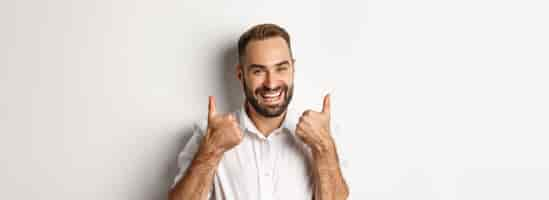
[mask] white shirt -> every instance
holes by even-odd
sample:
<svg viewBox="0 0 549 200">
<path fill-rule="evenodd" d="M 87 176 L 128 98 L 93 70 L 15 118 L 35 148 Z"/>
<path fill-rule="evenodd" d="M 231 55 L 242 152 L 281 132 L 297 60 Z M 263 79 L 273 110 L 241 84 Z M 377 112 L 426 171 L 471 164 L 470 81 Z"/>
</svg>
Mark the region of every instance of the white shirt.
<svg viewBox="0 0 549 200">
<path fill-rule="evenodd" d="M 312 159 L 309 147 L 295 135 L 296 124 L 300 116 L 293 113 L 289 110 L 281 127 L 275 130 L 267 137 L 260 133 L 247 115 L 243 106 L 240 111 L 234 112 L 244 136 L 240 144 L 224 153 L 223 157 L 219 164 L 214 177 L 212 190 L 209 192 L 208 199 L 223 200 L 307 200 L 312 199 L 313 195 Z M 181 179 L 192 161 L 207 127 L 207 122 L 203 122 L 199 125 L 196 125 L 192 136 L 178 156 L 179 173 L 175 177 L 172 187 Z M 340 165 L 343 176 L 345 177 L 346 162 L 337 142 L 337 128 L 332 128 L 332 136 L 336 142 L 336 146 L 340 160 Z"/>
</svg>

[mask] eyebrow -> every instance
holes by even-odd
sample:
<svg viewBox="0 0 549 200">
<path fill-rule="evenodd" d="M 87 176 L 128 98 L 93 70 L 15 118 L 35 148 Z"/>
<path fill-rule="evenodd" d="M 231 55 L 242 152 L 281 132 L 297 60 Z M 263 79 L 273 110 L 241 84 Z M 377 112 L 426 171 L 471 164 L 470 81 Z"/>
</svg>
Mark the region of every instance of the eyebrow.
<svg viewBox="0 0 549 200">
<path fill-rule="evenodd" d="M 268 66 L 257 64 L 250 64 L 248 68 L 250 69 L 257 68 L 266 69 L 267 67 Z M 282 61 L 278 63 L 275 64 L 275 66 L 281 66 L 287 64 L 289 64 L 289 61 L 287 60 L 283 60 L 285 61 Z"/>
</svg>

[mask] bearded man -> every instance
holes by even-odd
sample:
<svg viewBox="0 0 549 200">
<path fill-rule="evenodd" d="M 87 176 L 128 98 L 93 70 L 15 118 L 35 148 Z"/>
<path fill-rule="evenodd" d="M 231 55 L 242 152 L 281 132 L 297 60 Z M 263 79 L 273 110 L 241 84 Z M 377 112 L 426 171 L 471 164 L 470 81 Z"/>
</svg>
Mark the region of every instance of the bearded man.
<svg viewBox="0 0 549 200">
<path fill-rule="evenodd" d="M 325 95 L 321 111 L 307 110 L 297 115 L 292 114 L 288 108 L 293 95 L 295 63 L 291 50 L 290 37 L 286 30 L 276 24 L 258 24 L 242 34 L 238 42 L 239 61 L 236 67 L 236 78 L 240 80 L 245 96 L 245 100 L 240 110 L 232 113 L 217 113 L 214 96 L 209 97 L 207 122 L 197 125 L 193 135 L 179 155 L 178 162 L 180 172 L 176 176 L 169 195 L 171 200 L 204 200 L 208 199 L 253 200 L 303 200 L 308 199 L 325 200 L 346 199 L 350 191 L 343 177 L 331 123 L 330 95 Z"/>
</svg>

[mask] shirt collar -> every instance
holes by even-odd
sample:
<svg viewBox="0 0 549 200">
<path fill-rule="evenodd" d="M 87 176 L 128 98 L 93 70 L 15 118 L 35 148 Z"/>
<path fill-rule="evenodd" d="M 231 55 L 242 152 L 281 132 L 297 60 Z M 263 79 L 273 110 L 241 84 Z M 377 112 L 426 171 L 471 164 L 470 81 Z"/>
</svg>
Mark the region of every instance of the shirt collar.
<svg viewBox="0 0 549 200">
<path fill-rule="evenodd" d="M 246 132 L 250 132 L 254 134 L 263 139 L 267 139 L 257 128 L 246 112 L 245 109 L 246 104 L 244 103 L 241 107 L 237 114 L 238 114 L 239 122 L 241 129 L 242 129 Z M 297 118 L 294 111 L 288 108 L 286 114 L 286 115 L 280 127 L 279 128 L 274 130 L 273 133 L 275 133 L 279 131 L 287 132 L 293 135 L 295 131 Z"/>
</svg>

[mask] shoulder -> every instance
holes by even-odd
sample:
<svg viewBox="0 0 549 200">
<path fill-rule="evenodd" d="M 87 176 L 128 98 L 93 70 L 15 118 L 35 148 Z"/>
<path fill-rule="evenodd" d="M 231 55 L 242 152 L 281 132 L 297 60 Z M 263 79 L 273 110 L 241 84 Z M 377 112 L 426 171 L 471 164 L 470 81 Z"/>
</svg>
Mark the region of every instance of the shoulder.
<svg viewBox="0 0 549 200">
<path fill-rule="evenodd" d="M 194 122 L 190 131 L 188 135 L 184 137 L 183 147 L 181 150 L 179 155 L 180 159 L 183 157 L 189 158 L 189 159 L 193 157 L 194 154 L 197 150 L 202 140 L 206 133 L 207 125 L 207 120 L 202 120 L 200 121 Z"/>
<path fill-rule="evenodd" d="M 196 136 L 204 136 L 207 129 L 208 122 L 206 121 L 208 120 L 201 120 L 194 122 L 192 126 L 193 137 Z"/>
</svg>

